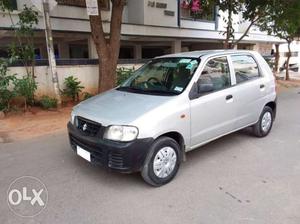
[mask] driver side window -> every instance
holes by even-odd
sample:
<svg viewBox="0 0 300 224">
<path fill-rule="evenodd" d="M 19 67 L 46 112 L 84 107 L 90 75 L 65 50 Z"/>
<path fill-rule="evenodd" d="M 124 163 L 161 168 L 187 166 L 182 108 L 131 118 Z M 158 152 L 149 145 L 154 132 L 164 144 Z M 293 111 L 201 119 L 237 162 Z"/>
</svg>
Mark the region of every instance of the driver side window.
<svg viewBox="0 0 300 224">
<path fill-rule="evenodd" d="M 205 93 L 217 91 L 227 88 L 231 86 L 231 80 L 229 67 L 227 59 L 227 57 L 223 56 L 225 57 L 214 58 L 209 60 L 205 66 L 198 81 L 198 85 L 200 93 Z"/>
<path fill-rule="evenodd" d="M 159 80 L 159 81 L 163 80 L 164 76 L 166 72 L 166 69 L 164 67 L 160 66 L 149 65 L 149 68 L 145 69 L 144 71 L 144 75 L 142 76 L 137 77 L 137 79 L 135 80 L 137 83 L 146 82 L 150 79 L 150 80 L 152 79 Z"/>
</svg>

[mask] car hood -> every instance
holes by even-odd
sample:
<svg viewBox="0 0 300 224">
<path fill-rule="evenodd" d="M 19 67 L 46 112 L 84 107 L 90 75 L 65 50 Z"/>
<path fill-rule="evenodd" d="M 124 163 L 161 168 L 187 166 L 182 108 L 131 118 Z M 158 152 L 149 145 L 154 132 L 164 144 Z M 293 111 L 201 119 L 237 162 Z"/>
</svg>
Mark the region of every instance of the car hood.
<svg viewBox="0 0 300 224">
<path fill-rule="evenodd" d="M 137 119 L 142 116 L 146 113 L 149 113 L 153 110 L 161 106 L 171 100 L 175 96 L 161 96 L 141 94 L 119 91 L 114 89 L 93 97 L 80 103 L 74 108 L 74 112 L 76 116 L 81 116 L 96 122 L 100 123 L 105 126 L 114 124 L 117 125 L 126 125 L 130 124 Z"/>
</svg>

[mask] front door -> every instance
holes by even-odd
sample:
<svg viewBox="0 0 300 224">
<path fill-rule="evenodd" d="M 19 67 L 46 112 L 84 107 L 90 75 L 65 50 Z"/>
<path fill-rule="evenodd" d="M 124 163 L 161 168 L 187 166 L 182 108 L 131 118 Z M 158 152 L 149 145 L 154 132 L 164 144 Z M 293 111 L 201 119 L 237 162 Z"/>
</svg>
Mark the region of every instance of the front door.
<svg viewBox="0 0 300 224">
<path fill-rule="evenodd" d="M 190 101 L 191 107 L 191 146 L 194 148 L 208 141 L 232 131 L 234 129 L 235 117 L 236 113 L 235 92 L 231 89 L 232 78 L 227 58 L 226 56 L 213 58 L 208 60 L 198 80 L 198 88 L 200 92 L 200 97 Z"/>
</svg>

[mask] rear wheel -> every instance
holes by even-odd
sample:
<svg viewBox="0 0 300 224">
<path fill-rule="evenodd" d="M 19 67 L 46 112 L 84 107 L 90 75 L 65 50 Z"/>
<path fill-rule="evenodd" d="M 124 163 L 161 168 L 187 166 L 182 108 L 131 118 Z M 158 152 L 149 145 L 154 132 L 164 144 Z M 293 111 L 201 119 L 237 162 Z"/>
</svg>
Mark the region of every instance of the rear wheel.
<svg viewBox="0 0 300 224">
<path fill-rule="evenodd" d="M 274 113 L 272 109 L 268 106 L 265 106 L 260 116 L 260 118 L 258 122 L 253 126 L 253 134 L 258 137 L 264 137 L 268 135 L 272 128 L 273 124 L 274 117 Z"/>
<path fill-rule="evenodd" d="M 174 139 L 167 137 L 161 137 L 154 142 L 148 154 L 144 165 L 141 174 L 144 180 L 149 184 L 153 186 L 160 186 L 166 184 L 172 180 L 175 176 L 179 168 L 181 157 L 180 148 L 178 144 Z"/>
</svg>

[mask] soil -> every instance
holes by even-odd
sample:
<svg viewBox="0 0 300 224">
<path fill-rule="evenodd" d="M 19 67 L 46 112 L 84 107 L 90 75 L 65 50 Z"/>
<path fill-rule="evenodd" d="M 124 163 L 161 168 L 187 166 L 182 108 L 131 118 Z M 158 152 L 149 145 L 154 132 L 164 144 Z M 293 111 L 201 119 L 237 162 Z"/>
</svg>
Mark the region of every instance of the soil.
<svg viewBox="0 0 300 224">
<path fill-rule="evenodd" d="M 66 125 L 70 118 L 70 114 L 72 109 L 71 105 L 63 108 L 55 111 L 46 111 L 39 108 L 31 108 L 30 111 L 25 113 L 21 112 L 15 112 L 7 114 L 4 119 L 0 119 L 0 144 L 10 142 L 21 140 L 28 139 L 45 135 L 50 134 L 66 131 Z M 282 80 L 277 80 L 277 91 L 280 92 L 284 91 L 289 88 L 300 87 L 300 80 L 292 80 L 288 81 Z"/>
<path fill-rule="evenodd" d="M 295 88 L 300 87 L 300 80 L 288 80 L 290 81 L 284 80 L 277 80 L 277 89 L 279 92 L 289 88 Z"/>
<path fill-rule="evenodd" d="M 5 143 L 20 140 L 28 139 L 54 133 L 61 132 L 65 131 L 67 123 L 69 120 L 72 107 L 65 107 L 59 110 L 51 111 L 46 111 L 39 108 L 31 108 L 29 112 L 14 112 L 7 114 L 3 120 L 0 120 L 0 143 Z"/>
</svg>

